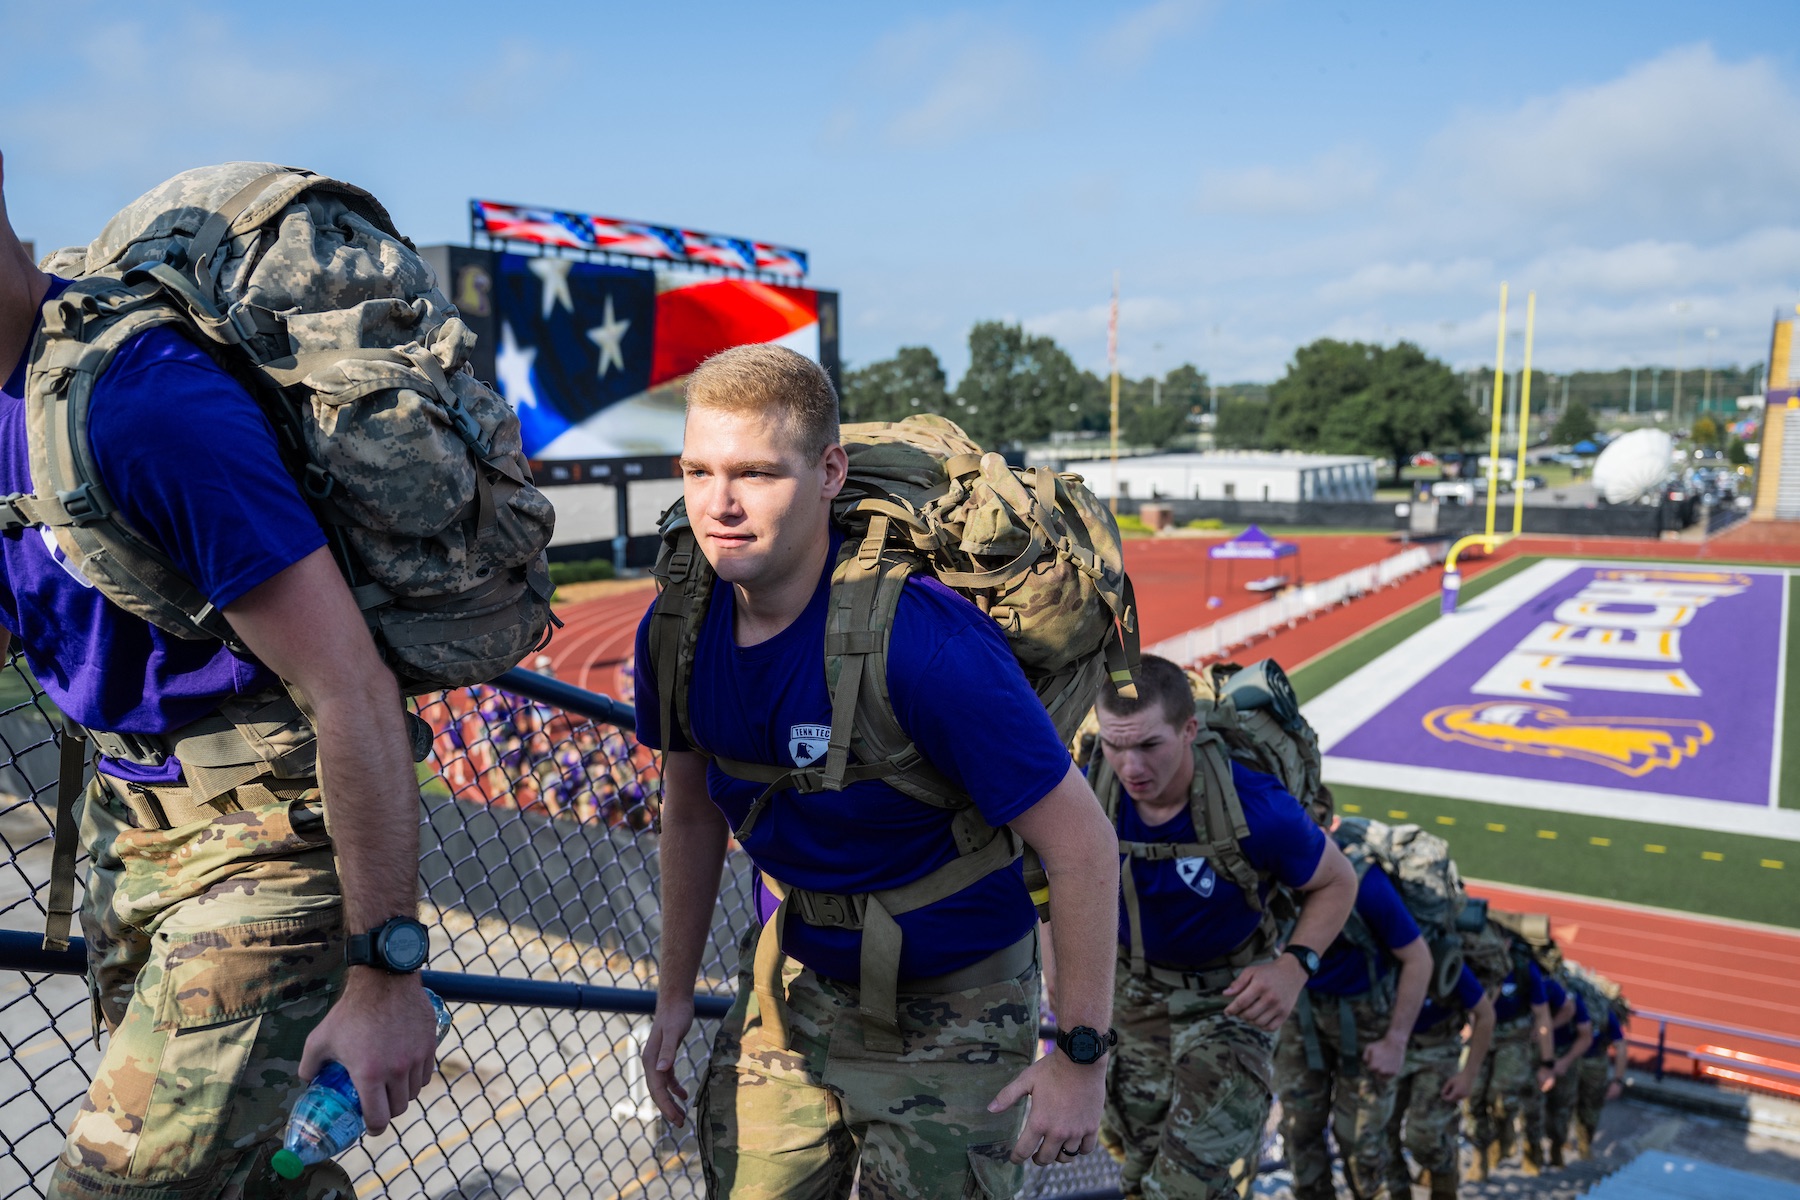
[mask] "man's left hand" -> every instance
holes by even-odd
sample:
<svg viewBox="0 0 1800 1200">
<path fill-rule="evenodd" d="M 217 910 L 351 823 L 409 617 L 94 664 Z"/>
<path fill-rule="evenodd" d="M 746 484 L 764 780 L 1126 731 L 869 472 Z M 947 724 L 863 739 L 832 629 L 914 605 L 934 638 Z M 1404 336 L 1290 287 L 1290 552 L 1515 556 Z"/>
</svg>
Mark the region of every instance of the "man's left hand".
<svg viewBox="0 0 1800 1200">
<path fill-rule="evenodd" d="M 1306 981 L 1305 970 L 1294 956 L 1284 953 L 1272 962 L 1253 965 L 1243 970 L 1223 992 L 1232 999 L 1225 1011 L 1227 1015 L 1238 1017 L 1270 1033 L 1279 1030 L 1291 1012 Z"/>
<path fill-rule="evenodd" d="M 1032 1098 L 1025 1126 L 1010 1156 L 1014 1164 L 1030 1160 L 1042 1165 L 1070 1161 L 1095 1149 L 1105 1097 L 1106 1059 L 1085 1065 L 1071 1061 L 1059 1050 L 1029 1065 L 995 1097 L 988 1110 L 994 1114 L 1007 1110 L 1028 1095 Z"/>
<path fill-rule="evenodd" d="M 1363 1061 L 1368 1068 L 1382 1078 L 1389 1079 L 1398 1075 L 1403 1067 L 1407 1038 L 1390 1033 L 1382 1038 L 1365 1046 L 1362 1056 Z"/>
<path fill-rule="evenodd" d="M 1623 1081 L 1615 1078 L 1609 1081 L 1605 1095 L 1608 1102 L 1616 1101 L 1622 1096 L 1624 1088 Z"/>
<path fill-rule="evenodd" d="M 1447 1104 L 1459 1103 L 1468 1097 L 1473 1089 L 1473 1079 L 1465 1072 L 1459 1072 L 1447 1079 L 1440 1092 L 1440 1099 Z"/>
</svg>

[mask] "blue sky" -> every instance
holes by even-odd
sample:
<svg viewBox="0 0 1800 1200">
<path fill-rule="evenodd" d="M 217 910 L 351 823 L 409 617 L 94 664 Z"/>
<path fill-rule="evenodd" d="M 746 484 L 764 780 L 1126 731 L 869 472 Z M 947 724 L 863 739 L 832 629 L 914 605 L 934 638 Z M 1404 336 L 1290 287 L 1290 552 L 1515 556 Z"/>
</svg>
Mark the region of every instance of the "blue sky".
<svg viewBox="0 0 1800 1200">
<path fill-rule="evenodd" d="M 370 186 L 418 242 L 464 239 L 469 196 L 548 204 L 762 238 L 811 250 L 816 283 L 843 292 L 844 355 L 854 365 L 927 343 L 959 374 L 972 321 L 1001 316 L 1054 335 L 1087 367 L 1104 366 L 1106 305 L 1115 268 L 1123 277 L 1122 363 L 1137 375 L 1191 361 L 1224 380 L 1275 378 L 1296 346 L 1319 336 L 1415 340 L 1460 367 L 1491 361 L 1497 285 L 1538 292 L 1537 362 L 1552 371 L 1642 363 L 1761 360 L 1774 306 L 1800 301 L 1800 64 L 1792 3 L 1321 4 L 1263 0 L 1160 0 L 1145 4 L 609 4 L 257 5 L 0 1 L 0 44 L 12 51 L 0 92 L 0 141 L 14 226 L 43 246 L 88 240 L 111 212 L 166 175 L 201 162 L 254 157 L 304 165 Z"/>
</svg>

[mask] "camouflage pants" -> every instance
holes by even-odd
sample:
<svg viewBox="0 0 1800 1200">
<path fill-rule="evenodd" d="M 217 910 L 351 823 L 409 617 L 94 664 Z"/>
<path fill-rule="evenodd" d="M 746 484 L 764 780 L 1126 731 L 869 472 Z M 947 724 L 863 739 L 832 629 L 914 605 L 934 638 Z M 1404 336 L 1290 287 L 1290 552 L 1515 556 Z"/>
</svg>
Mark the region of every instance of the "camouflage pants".
<svg viewBox="0 0 1800 1200">
<path fill-rule="evenodd" d="M 166 830 L 135 828 L 111 781 L 96 780 L 88 791 L 82 831 L 93 861 L 81 917 L 89 949 L 90 983 L 111 1036 L 49 1185 L 51 1200 L 100 1197 L 140 1200 L 294 1196 L 300 1189 L 275 1177 L 267 1166 L 301 1086 L 296 1073 L 304 1042 L 342 985 L 342 911 L 337 873 L 317 800 L 284 801 Z M 323 1181 L 349 1186 L 340 1169 L 322 1166 L 308 1173 L 306 1194 L 324 1195 Z"/>
<path fill-rule="evenodd" d="M 1537 1043 L 1532 1036 L 1530 1020 L 1496 1030 L 1492 1051 L 1483 1064 L 1467 1102 L 1472 1137 L 1479 1150 L 1499 1140 L 1509 1153 L 1515 1122 L 1522 1117 L 1527 1142 L 1541 1145 L 1543 1134 L 1543 1103 L 1536 1082 Z"/>
<path fill-rule="evenodd" d="M 1578 1098 L 1582 1063 L 1578 1059 L 1567 1072 L 1556 1080 L 1553 1089 L 1544 1098 L 1545 1122 L 1545 1133 L 1551 1146 L 1560 1146 L 1566 1144 Z"/>
<path fill-rule="evenodd" d="M 1001 1200 L 1013 1197 L 1023 1183 L 1023 1168 L 1007 1161 L 1024 1122 L 1025 1105 L 992 1115 L 986 1105 L 1035 1057 L 1040 969 L 1035 964 L 1016 978 L 951 994 L 898 993 L 901 1054 L 872 1053 L 864 1048 L 858 988 L 819 976 L 789 960 L 783 974 L 790 1011 L 790 1051 L 776 1049 L 764 1028 L 751 974 L 754 929 L 744 943 L 738 994 L 714 1041 L 711 1060 L 696 1102 L 696 1122 L 709 1198 L 741 1200 L 844 1200 L 860 1163 L 859 1195 L 865 1200 Z"/>
<path fill-rule="evenodd" d="M 1394 1110 L 1388 1124 L 1389 1192 L 1402 1200 L 1410 1196 L 1411 1179 L 1403 1151 L 1409 1152 L 1418 1170 L 1452 1177 L 1458 1168 L 1458 1138 L 1461 1116 L 1461 1106 L 1441 1099 L 1442 1087 L 1461 1070 L 1462 1046 L 1459 1029 L 1439 1030 L 1416 1035 L 1410 1041 L 1402 1073 L 1397 1080 Z"/>
<path fill-rule="evenodd" d="M 1223 1012 L 1230 1000 L 1220 995 L 1169 987 L 1121 970 L 1115 985 L 1115 1024 L 1121 1037 L 1108 1065 L 1107 1102 L 1100 1141 L 1122 1164 L 1125 1197 L 1152 1200 L 1213 1200 L 1237 1195 L 1234 1167 L 1258 1149 L 1272 1102 L 1273 1035 Z"/>
<path fill-rule="evenodd" d="M 1612 1066 L 1610 1055 L 1604 1053 L 1600 1056 L 1582 1059 L 1577 1066 L 1578 1088 L 1574 1119 L 1591 1137 L 1597 1133 L 1603 1109 L 1606 1104 Z"/>
<path fill-rule="evenodd" d="M 1340 998 L 1308 991 L 1323 1069 L 1308 1066 L 1303 1009 L 1298 1007 L 1279 1034 L 1276 1052 L 1276 1082 L 1282 1105 L 1281 1130 L 1293 1171 L 1295 1200 L 1333 1200 L 1330 1156 L 1325 1139 L 1328 1124 L 1343 1158 L 1346 1177 L 1355 1200 L 1387 1200 L 1387 1128 L 1395 1101 L 1395 1080 L 1376 1077 L 1360 1060 L 1361 1048 L 1385 1035 L 1389 1017 L 1370 995 Z M 1357 1044 L 1346 1063 L 1339 1006 L 1347 1006 Z"/>
</svg>

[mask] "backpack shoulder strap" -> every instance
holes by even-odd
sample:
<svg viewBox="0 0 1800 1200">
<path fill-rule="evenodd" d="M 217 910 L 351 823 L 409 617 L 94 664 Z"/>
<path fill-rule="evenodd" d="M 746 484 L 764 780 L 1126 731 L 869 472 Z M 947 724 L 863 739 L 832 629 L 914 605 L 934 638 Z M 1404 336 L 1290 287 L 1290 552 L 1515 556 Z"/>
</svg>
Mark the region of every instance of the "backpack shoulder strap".
<svg viewBox="0 0 1800 1200">
<path fill-rule="evenodd" d="M 1206 847 L 1206 853 L 1243 893 L 1252 911 L 1262 912 L 1261 877 L 1244 853 L 1240 842 L 1250 834 L 1240 798 L 1237 793 L 1224 743 L 1216 734 L 1203 730 L 1194 743 L 1195 769 L 1194 783 L 1190 790 L 1190 810 L 1197 835 Z"/>
<path fill-rule="evenodd" d="M 660 584 L 647 633 L 651 672 L 657 688 L 661 736 L 666 746 L 676 730 L 692 749 L 705 753 L 693 738 L 689 716 L 688 697 L 699 633 L 710 601 L 714 574 L 710 565 L 698 549 L 697 542 L 685 514 L 679 514 L 665 527 L 663 545 L 653 572 Z"/>
<path fill-rule="evenodd" d="M 9 496 L 0 501 L 0 531 L 36 526 L 49 528 L 70 558 L 106 597 L 135 615 L 190 639 L 215 638 L 241 648 L 235 634 L 218 609 L 189 581 L 172 559 L 124 522 L 101 477 L 89 436 L 90 409 L 96 384 L 125 344 L 141 333 L 160 326 L 193 327 L 182 311 L 164 302 L 161 287 L 149 281 L 130 285 L 106 275 L 76 281 L 43 308 L 43 323 L 32 350 L 25 405 L 34 493 Z"/>
</svg>

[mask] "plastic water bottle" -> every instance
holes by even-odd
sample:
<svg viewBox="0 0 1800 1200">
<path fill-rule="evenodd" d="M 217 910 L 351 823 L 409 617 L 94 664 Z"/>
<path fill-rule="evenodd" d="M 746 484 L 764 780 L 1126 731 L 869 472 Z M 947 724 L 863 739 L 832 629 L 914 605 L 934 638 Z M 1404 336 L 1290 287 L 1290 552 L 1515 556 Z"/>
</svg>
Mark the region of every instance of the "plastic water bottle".
<svg viewBox="0 0 1800 1200">
<path fill-rule="evenodd" d="M 298 1179 L 307 1166 L 336 1157 L 361 1137 L 366 1129 L 360 1099 L 346 1069 L 336 1062 L 326 1062 L 294 1107 L 280 1150 L 273 1155 L 271 1165 L 278 1176 L 290 1180 Z M 437 1041 L 441 1042 L 451 1025 L 451 1016 L 443 1000 L 428 988 L 424 992 L 435 1013 Z"/>
</svg>

